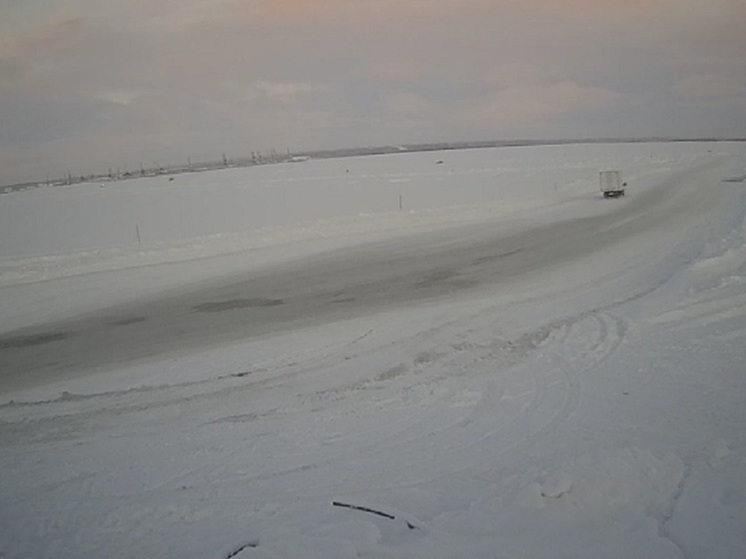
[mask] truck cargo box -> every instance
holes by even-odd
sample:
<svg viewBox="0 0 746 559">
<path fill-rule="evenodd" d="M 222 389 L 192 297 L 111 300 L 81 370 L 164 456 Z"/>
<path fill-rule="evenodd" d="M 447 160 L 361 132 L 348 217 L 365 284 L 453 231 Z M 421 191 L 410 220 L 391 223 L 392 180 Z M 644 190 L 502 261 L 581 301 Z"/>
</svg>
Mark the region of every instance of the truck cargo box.
<svg viewBox="0 0 746 559">
<path fill-rule="evenodd" d="M 625 191 L 626 183 L 623 183 L 621 179 L 621 172 L 616 170 L 604 171 L 600 172 L 599 177 L 600 188 L 605 198 L 606 197 L 616 197 L 625 195 Z"/>
</svg>

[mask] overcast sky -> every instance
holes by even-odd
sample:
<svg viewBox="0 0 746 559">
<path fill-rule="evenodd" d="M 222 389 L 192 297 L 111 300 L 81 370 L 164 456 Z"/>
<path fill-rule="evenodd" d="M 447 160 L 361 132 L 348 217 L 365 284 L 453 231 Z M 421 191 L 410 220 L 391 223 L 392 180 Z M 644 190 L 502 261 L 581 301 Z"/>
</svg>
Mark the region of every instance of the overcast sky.
<svg viewBox="0 0 746 559">
<path fill-rule="evenodd" d="M 653 136 L 746 137 L 746 0 L 0 0 L 0 184 L 75 174 L 178 163 L 261 152 L 463 140 Z"/>
</svg>

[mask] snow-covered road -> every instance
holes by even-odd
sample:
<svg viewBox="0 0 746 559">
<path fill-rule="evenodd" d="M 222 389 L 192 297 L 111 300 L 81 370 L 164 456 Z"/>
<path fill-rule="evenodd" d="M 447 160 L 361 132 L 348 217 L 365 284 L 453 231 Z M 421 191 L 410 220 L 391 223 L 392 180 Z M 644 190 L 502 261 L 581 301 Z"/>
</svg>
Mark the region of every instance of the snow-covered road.
<svg viewBox="0 0 746 559">
<path fill-rule="evenodd" d="M 461 291 L 487 290 L 490 297 L 515 293 L 515 286 L 540 273 L 545 277 L 558 267 L 578 266 L 577 259 L 584 259 L 582 281 L 593 284 L 624 273 L 628 263 L 619 258 L 627 253 L 618 247 L 633 237 L 647 236 L 648 253 L 634 255 L 654 262 L 669 249 L 671 239 L 678 243 L 715 205 L 723 203 L 718 185 L 724 175 L 723 161 L 718 158 L 613 204 L 594 196 L 520 218 L 462 226 L 359 245 L 221 278 L 143 301 L 131 301 L 116 307 L 104 307 L 95 312 L 0 335 L 0 367 L 3 390 L 20 389 L 85 374 L 96 368 L 118 366 L 137 359 L 157 357 L 188 348 L 194 350 L 305 326 L 314 326 L 435 299 L 453 298 Z M 574 286 L 577 279 L 558 274 L 548 285 L 556 294 Z M 594 255 L 603 259 L 598 265 L 588 259 Z M 618 292 L 611 300 L 621 300 Z M 607 262 L 611 253 L 614 263 Z"/>
<path fill-rule="evenodd" d="M 698 145 L 695 158 L 683 147 L 664 151 L 671 168 L 641 181 L 624 200 L 602 200 L 588 184 L 546 203 L 470 223 L 431 224 L 426 230 L 362 235 L 353 243 L 313 242 L 285 258 L 235 257 L 202 261 L 221 271 L 163 284 L 168 290 L 120 300 L 117 305 L 95 304 L 76 291 L 74 278 L 2 288 L 22 303 L 57 289 L 84 303 L 82 314 L 57 302 L 46 321 L 33 306 L 25 319 L 7 299 L 6 329 L 0 336 L 0 445 L 0 556 L 15 557 L 516 557 L 738 557 L 746 554 L 746 351 L 746 189 L 741 181 L 746 161 L 742 143 L 714 155 Z M 97 296 L 122 286 L 112 278 L 146 278 L 162 267 L 103 273 L 79 279 Z M 187 272 L 194 262 L 165 266 Z M 537 162 L 550 148 L 534 148 Z"/>
</svg>

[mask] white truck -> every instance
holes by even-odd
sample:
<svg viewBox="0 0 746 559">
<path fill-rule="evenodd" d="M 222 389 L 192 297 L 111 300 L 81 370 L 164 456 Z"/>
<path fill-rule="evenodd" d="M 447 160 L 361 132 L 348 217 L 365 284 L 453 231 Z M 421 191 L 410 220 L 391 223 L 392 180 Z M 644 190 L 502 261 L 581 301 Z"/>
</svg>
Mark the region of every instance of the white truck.
<svg viewBox="0 0 746 559">
<path fill-rule="evenodd" d="M 599 180 L 601 192 L 602 192 L 604 197 L 615 197 L 624 196 L 627 183 L 621 181 L 621 172 L 616 170 L 610 171 L 601 171 L 599 175 Z"/>
</svg>

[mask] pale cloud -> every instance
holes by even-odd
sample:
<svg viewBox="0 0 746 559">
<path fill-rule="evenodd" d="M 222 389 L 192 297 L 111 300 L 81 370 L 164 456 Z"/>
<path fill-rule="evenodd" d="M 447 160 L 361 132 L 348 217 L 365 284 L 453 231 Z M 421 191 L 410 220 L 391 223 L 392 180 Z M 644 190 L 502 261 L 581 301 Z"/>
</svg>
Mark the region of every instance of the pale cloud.
<svg viewBox="0 0 746 559">
<path fill-rule="evenodd" d="M 231 21 L 237 24 L 302 27 L 317 26 L 391 24 L 397 20 L 429 22 L 436 20 L 447 20 L 453 16 L 504 17 L 512 19 L 549 18 L 555 21 L 570 21 L 590 23 L 610 28 L 648 22 L 656 20 L 665 26 L 666 20 L 703 19 L 721 22 L 736 16 L 744 17 L 743 0 L 627 0 L 623 2 L 616 0 L 458 0 L 365 0 L 361 1 L 341 0 L 254 0 L 250 2 L 243 0 L 187 0 L 183 3 L 175 2 L 170 9 L 182 19 L 185 13 L 192 14 L 193 22 L 201 22 L 210 19 L 214 21 Z"/>
<path fill-rule="evenodd" d="M 673 87 L 674 92 L 680 96 L 685 98 L 696 99 L 715 99 L 739 96 L 746 99 L 746 81 L 732 78 L 719 76 L 711 74 L 700 74 L 686 77 L 675 84 Z"/>
<path fill-rule="evenodd" d="M 454 112 L 446 114 L 458 121 L 470 123 L 474 128 L 500 129 L 515 134 L 520 134 L 521 130 L 551 130 L 555 120 L 568 117 L 571 113 L 594 111 L 622 103 L 624 99 L 621 95 L 604 88 L 580 85 L 570 80 L 551 83 L 533 83 L 522 85 L 517 85 L 494 91 L 470 103 L 465 103 Z"/>
<path fill-rule="evenodd" d="M 548 75 L 547 71 L 533 65 L 524 63 L 512 63 L 504 64 L 488 69 L 482 78 L 485 83 L 497 89 L 516 88 L 530 86 L 540 86 L 546 82 Z M 557 72 L 552 72 L 552 74 L 557 74 Z"/>
<path fill-rule="evenodd" d="M 746 13 L 742 0 L 552 0 L 485 0 L 485 8 L 497 11 L 508 8 L 514 13 L 534 17 L 551 17 L 558 21 L 569 20 L 586 23 L 592 23 L 605 29 L 622 26 L 626 30 L 632 25 L 655 26 L 661 29 L 670 29 L 669 24 L 689 20 L 708 23 L 722 23 L 737 18 L 743 18 Z"/>
<path fill-rule="evenodd" d="M 635 100 L 605 88 L 581 85 L 572 81 L 542 82 L 536 74 L 525 67 L 523 75 L 519 72 L 508 80 L 500 80 L 501 86 L 495 86 L 493 81 L 491 90 L 481 95 L 452 101 L 435 102 L 413 92 L 395 92 L 384 97 L 383 104 L 388 112 L 408 119 L 409 124 L 421 126 L 423 121 L 430 121 L 442 129 L 457 129 L 464 127 L 471 130 L 481 138 L 491 131 L 499 130 L 512 136 L 521 136 L 522 131 L 544 131 L 548 134 L 554 133 L 556 123 L 577 113 L 591 113 L 606 109 L 632 104 Z"/>
<path fill-rule="evenodd" d="M 431 112 L 433 108 L 432 104 L 422 97 L 410 92 L 396 92 L 386 96 L 384 100 L 384 104 L 387 110 L 394 113 L 408 115 L 424 115 Z"/>
<path fill-rule="evenodd" d="M 329 87 L 321 84 L 292 82 L 274 82 L 260 81 L 255 84 L 255 89 L 262 96 L 272 101 L 283 103 L 291 103 L 299 101 L 301 97 L 306 96 L 320 94 L 330 92 Z"/>
<path fill-rule="evenodd" d="M 397 20 L 409 21 L 413 19 L 424 21 L 443 18 L 452 14 L 483 7 L 490 4 L 489 0 L 460 0 L 456 2 L 449 0 L 408 0 L 404 2 L 396 0 L 256 0 L 249 2 L 242 0 L 218 0 L 212 3 L 224 8 L 220 20 L 252 26 L 257 25 L 280 27 L 295 27 L 321 26 L 327 28 L 333 26 L 389 24 Z"/>
<path fill-rule="evenodd" d="M 83 24 L 83 18 L 63 18 L 45 22 L 24 32 L 8 34 L 0 44 L 0 58 L 23 60 L 21 61 L 32 60 L 38 56 L 42 56 L 48 53 L 63 51 L 73 47 Z"/>
<path fill-rule="evenodd" d="M 400 56 L 394 56 L 376 57 L 363 68 L 358 71 L 358 75 L 371 79 L 383 82 L 413 82 L 423 77 L 428 73 L 423 64 L 411 55 L 403 54 Z"/>
<path fill-rule="evenodd" d="M 103 101 L 117 105 L 126 106 L 130 105 L 138 98 L 145 94 L 144 92 L 131 89 L 108 89 L 97 92 L 96 96 Z"/>
</svg>

